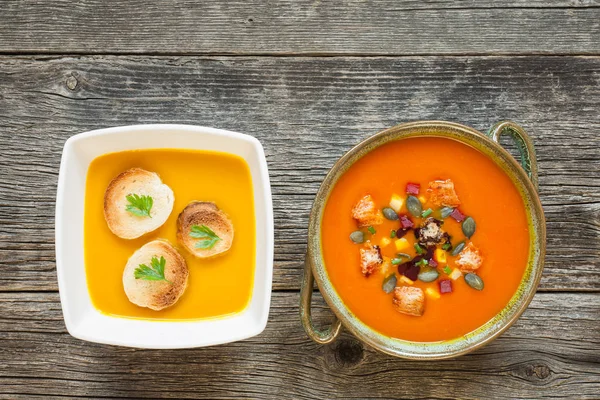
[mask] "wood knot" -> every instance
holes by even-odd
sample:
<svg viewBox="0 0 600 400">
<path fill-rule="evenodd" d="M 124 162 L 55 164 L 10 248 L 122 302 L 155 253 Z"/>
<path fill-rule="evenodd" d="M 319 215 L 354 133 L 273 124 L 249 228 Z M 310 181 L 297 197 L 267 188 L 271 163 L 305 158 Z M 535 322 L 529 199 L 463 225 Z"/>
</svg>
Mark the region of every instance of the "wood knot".
<svg viewBox="0 0 600 400">
<path fill-rule="evenodd" d="M 333 348 L 336 364 L 345 367 L 350 367 L 355 365 L 361 362 L 364 356 L 364 350 L 363 346 L 359 341 L 351 339 L 340 339 L 335 345 L 334 350 Z"/>
<path fill-rule="evenodd" d="M 67 77 L 66 82 L 65 82 L 68 89 L 72 91 L 75 90 L 78 84 L 78 80 L 77 79 L 74 75 L 69 75 L 71 76 Z"/>
<path fill-rule="evenodd" d="M 550 368 L 546 365 L 541 364 L 543 365 L 528 365 L 525 370 L 527 377 L 534 377 L 540 379 L 545 379 L 549 376 L 551 372 Z"/>
</svg>

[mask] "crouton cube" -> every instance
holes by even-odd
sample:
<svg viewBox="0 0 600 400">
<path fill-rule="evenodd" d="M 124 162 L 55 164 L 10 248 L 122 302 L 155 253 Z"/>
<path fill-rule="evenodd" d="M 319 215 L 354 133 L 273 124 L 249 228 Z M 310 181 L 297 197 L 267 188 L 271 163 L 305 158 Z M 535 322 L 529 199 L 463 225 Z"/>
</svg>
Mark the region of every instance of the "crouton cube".
<svg viewBox="0 0 600 400">
<path fill-rule="evenodd" d="M 441 206 L 456 207 L 460 205 L 460 201 L 457 195 L 455 190 L 453 181 L 450 178 L 444 181 L 438 180 L 430 182 L 427 191 L 430 197 L 429 199 L 432 204 L 437 207 Z"/>
<path fill-rule="evenodd" d="M 380 247 L 382 247 L 382 248 L 387 246 L 391 243 L 391 239 L 387 237 L 383 237 L 380 241 Z"/>
<path fill-rule="evenodd" d="M 435 260 L 440 264 L 443 264 L 447 262 L 446 251 L 445 251 L 442 249 L 436 249 L 434 253 Z"/>
<path fill-rule="evenodd" d="M 367 195 L 358 201 L 358 203 L 352 208 L 352 216 L 357 222 L 359 227 L 371 226 L 375 225 L 379 225 L 383 222 L 384 218 L 382 212 L 377 207 L 371 195 Z"/>
<path fill-rule="evenodd" d="M 465 247 L 459 254 L 457 259 L 455 263 L 458 267 L 462 273 L 472 272 L 480 268 L 483 262 L 483 258 L 480 253 L 479 249 L 470 241 Z"/>
<path fill-rule="evenodd" d="M 401 238 L 394 241 L 396 249 L 399 252 L 401 252 L 410 248 L 410 245 L 406 238 Z"/>
<path fill-rule="evenodd" d="M 389 206 L 397 213 L 399 213 L 403 205 L 404 201 L 404 199 L 400 196 L 396 194 L 393 194 L 390 201 Z"/>
<path fill-rule="evenodd" d="M 424 292 L 419 287 L 404 286 L 400 287 L 396 287 L 394 291 L 393 300 L 393 304 L 396 310 L 401 313 L 414 316 L 422 316 L 424 311 L 424 305 L 425 301 Z"/>
<path fill-rule="evenodd" d="M 439 292 L 435 289 L 431 287 L 428 287 L 425 291 L 429 297 L 433 298 L 434 299 L 439 299 L 441 296 Z"/>
<path fill-rule="evenodd" d="M 366 248 L 360 248 L 361 266 L 361 270 L 364 276 L 367 277 L 371 275 L 374 272 L 382 265 L 383 261 L 380 250 L 379 246 L 372 246 L 370 245 Z"/>
</svg>

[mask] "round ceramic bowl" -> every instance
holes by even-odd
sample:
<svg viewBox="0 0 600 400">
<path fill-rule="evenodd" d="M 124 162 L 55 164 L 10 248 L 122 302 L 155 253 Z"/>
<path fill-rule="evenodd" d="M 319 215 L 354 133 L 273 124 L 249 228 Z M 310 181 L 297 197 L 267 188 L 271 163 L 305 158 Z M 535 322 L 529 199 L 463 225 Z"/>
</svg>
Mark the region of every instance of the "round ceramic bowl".
<svg viewBox="0 0 600 400">
<path fill-rule="evenodd" d="M 324 180 L 318 192 L 311 211 L 308 233 L 308 248 L 305 263 L 304 279 L 302 284 L 300 313 L 303 325 L 310 338 L 319 343 L 324 344 L 333 341 L 339 333 L 342 324 L 359 339 L 377 349 L 394 356 L 411 359 L 444 359 L 458 356 L 474 350 L 490 342 L 511 326 L 528 306 L 534 295 L 542 274 L 545 252 L 546 232 L 544 214 L 537 193 L 537 165 L 533 144 L 526 132 L 518 125 L 510 121 L 501 122 L 492 127 L 486 135 L 472 128 L 454 123 L 439 121 L 422 121 L 399 125 L 381 132 L 360 143 L 343 156 L 333 167 Z M 414 137 L 443 137 L 458 141 L 476 149 L 488 157 L 506 173 L 522 196 L 530 230 L 530 250 L 527 266 L 518 289 L 503 310 L 482 326 L 464 336 L 450 340 L 435 342 L 414 342 L 388 337 L 374 330 L 362 322 L 347 308 L 330 281 L 322 256 L 321 239 L 321 222 L 328 196 L 338 180 L 354 162 L 376 148 L 389 142 L 402 140 Z M 338 319 L 327 329 L 318 329 L 313 325 L 311 317 L 311 302 L 314 279 L 325 300 Z M 517 145 L 521 159 L 519 164 L 500 144 L 499 137 L 504 134 L 510 135 Z"/>
</svg>

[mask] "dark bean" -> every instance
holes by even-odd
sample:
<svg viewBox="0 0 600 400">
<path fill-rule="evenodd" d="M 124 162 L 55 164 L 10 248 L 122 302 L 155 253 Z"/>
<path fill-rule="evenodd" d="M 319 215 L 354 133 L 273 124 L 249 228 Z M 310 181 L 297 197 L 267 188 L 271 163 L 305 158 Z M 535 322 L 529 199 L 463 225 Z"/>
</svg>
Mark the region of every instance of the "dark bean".
<svg viewBox="0 0 600 400">
<path fill-rule="evenodd" d="M 389 220 L 397 220 L 399 219 L 398 214 L 391 208 L 387 207 L 382 209 L 382 211 L 385 218 Z"/>
<path fill-rule="evenodd" d="M 406 235 L 406 233 L 411 229 L 405 229 L 401 228 L 396 231 L 396 238 L 401 238 Z"/>
</svg>

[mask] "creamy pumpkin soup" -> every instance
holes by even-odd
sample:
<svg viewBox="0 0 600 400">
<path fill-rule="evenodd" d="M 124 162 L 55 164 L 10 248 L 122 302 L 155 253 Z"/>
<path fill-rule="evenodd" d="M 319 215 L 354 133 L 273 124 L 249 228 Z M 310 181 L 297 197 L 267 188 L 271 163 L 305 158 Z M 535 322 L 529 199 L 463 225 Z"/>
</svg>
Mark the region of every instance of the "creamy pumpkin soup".
<svg viewBox="0 0 600 400">
<path fill-rule="evenodd" d="M 325 266 L 333 285 L 349 309 L 366 324 L 388 336 L 412 341 L 427 342 L 457 338 L 483 325 L 504 308 L 517 289 L 526 267 L 529 251 L 529 230 L 524 205 L 519 193 L 507 175 L 488 158 L 471 147 L 450 139 L 429 137 L 407 139 L 386 144 L 372 151 L 353 164 L 337 182 L 328 199 L 323 216 L 321 238 Z"/>
<path fill-rule="evenodd" d="M 104 155 L 93 160 L 87 172 L 85 202 L 84 244 L 87 285 L 94 306 L 103 313 L 132 318 L 181 320 L 198 319 L 229 315 L 242 311 L 249 302 L 253 286 L 255 255 L 255 227 L 252 180 L 248 165 L 242 158 L 226 153 L 169 149 L 153 149 L 118 152 Z M 186 216 L 186 232 L 181 231 L 182 214 Z"/>
</svg>

